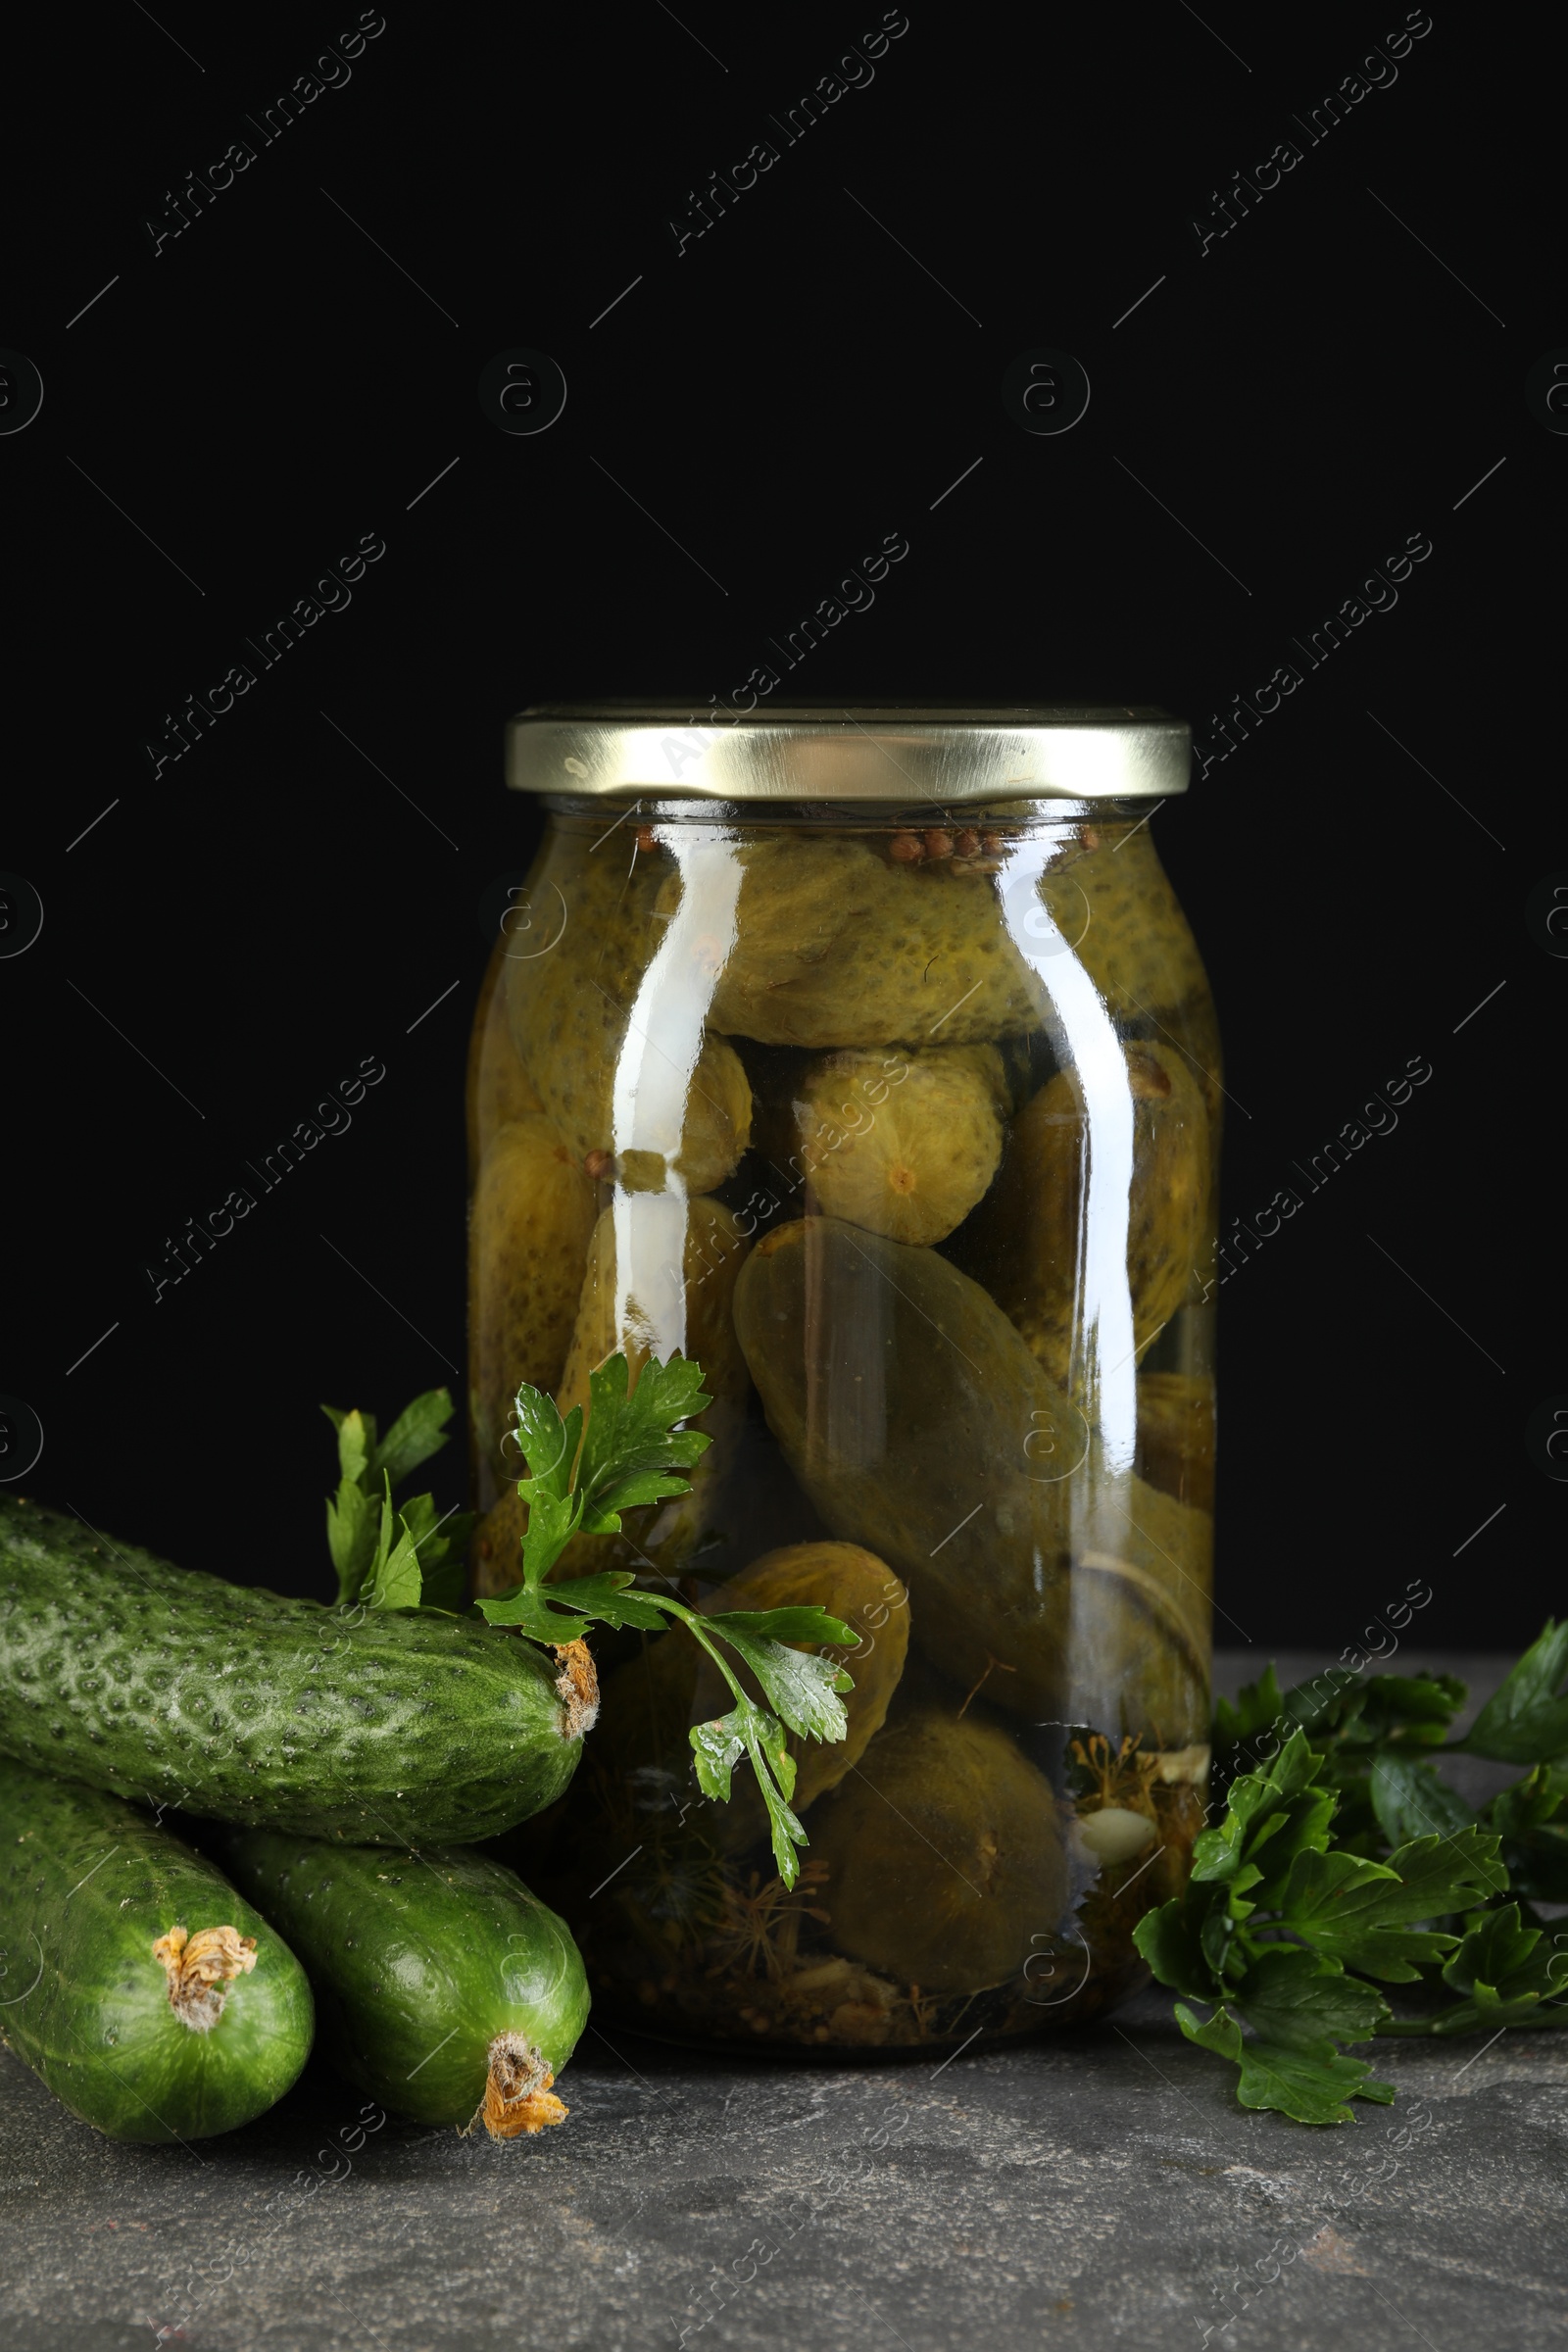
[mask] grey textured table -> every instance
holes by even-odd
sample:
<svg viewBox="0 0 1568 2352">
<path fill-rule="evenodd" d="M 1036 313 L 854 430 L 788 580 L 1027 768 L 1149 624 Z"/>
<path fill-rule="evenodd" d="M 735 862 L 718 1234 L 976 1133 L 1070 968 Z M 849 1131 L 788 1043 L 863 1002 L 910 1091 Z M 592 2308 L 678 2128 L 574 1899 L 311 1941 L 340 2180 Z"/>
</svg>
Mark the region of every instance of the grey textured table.
<svg viewBox="0 0 1568 2352">
<path fill-rule="evenodd" d="M 116 2147 L 74 2121 L 16 2060 L 3 2059 L 5 2343 L 27 2352 L 148 2352 L 156 2337 L 220 2352 L 255 2346 L 399 2352 L 475 2346 L 874 2348 L 1198 2346 L 1320 2347 L 1346 2338 L 1445 2351 L 1560 2341 L 1568 2310 L 1568 2034 L 1508 2033 L 1492 2044 L 1380 2044 L 1378 2067 L 1399 2085 L 1395 2109 L 1361 2106 L 1357 2126 L 1317 2132 L 1238 2109 L 1223 2069 L 1182 2041 L 1162 1998 L 1146 1994 L 1107 2024 L 1060 2039 L 932 2060 L 822 2069 L 745 2057 L 715 2061 L 591 2029 L 561 2086 L 573 2111 L 564 2129 L 508 2147 L 390 2123 L 366 2132 L 360 2098 L 319 2063 L 263 2122 L 194 2151 Z M 1470 1660 L 1478 1690 L 1496 1676 Z"/>
</svg>

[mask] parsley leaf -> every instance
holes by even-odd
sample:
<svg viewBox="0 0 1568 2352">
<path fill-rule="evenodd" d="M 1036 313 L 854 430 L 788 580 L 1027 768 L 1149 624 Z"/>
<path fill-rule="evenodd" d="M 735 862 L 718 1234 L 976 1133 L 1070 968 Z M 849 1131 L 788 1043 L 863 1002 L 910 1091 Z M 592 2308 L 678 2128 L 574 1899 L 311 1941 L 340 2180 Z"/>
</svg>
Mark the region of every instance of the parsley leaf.
<svg viewBox="0 0 1568 2352">
<path fill-rule="evenodd" d="M 1465 1738 L 1455 1745 L 1470 1753 L 1520 1766 L 1547 1762 L 1568 1754 L 1568 1694 L 1558 1695 L 1568 1672 L 1568 1622 L 1549 1622 L 1479 1713 Z"/>
<path fill-rule="evenodd" d="M 374 1557 L 358 1597 L 370 1609 L 417 1607 L 420 1598 L 421 1579 L 415 1541 L 399 1515 L 393 1516 L 389 1478 L 385 1487 Z"/>
<path fill-rule="evenodd" d="M 1283 1699 L 1272 1661 L 1256 1684 L 1244 1686 L 1234 1703 L 1222 1698 L 1214 1703 L 1213 1741 L 1216 1751 L 1224 1752 L 1248 1746 L 1276 1723 L 1282 1711 Z"/>
<path fill-rule="evenodd" d="M 1307 2124 L 1337 2124 L 1355 2120 L 1345 2101 L 1353 2096 L 1389 2104 L 1395 2095 L 1392 2085 L 1371 2081 L 1368 2065 L 1336 2052 L 1332 2040 L 1325 2034 L 1319 2046 L 1305 2049 L 1258 2038 L 1245 2041 L 1240 2029 L 1223 2005 L 1204 2026 L 1181 2002 L 1174 2013 L 1186 2038 L 1232 2061 L 1239 2067 L 1238 2099 L 1247 2108 L 1274 2110 Z"/>
<path fill-rule="evenodd" d="M 736 1650 L 755 1675 L 772 1708 L 792 1732 L 826 1742 L 843 1739 L 848 1720 L 836 1692 L 854 1688 L 851 1678 L 831 1660 L 787 1643 L 823 1640 L 824 1611 L 799 1606 L 757 1612 L 728 1611 L 707 1621 L 709 1628 Z M 854 1645 L 856 1635 L 839 1621 L 826 1617 L 826 1641 Z"/>
<path fill-rule="evenodd" d="M 338 1605 L 359 1603 L 368 1608 L 439 1607 L 456 1613 L 464 1606 L 466 1546 L 474 1515 L 452 1511 L 438 1517 L 432 1495 L 420 1494 L 394 1513 L 391 1491 L 446 1442 L 446 1425 L 455 1409 L 449 1392 L 443 1389 L 421 1394 L 400 1415 L 383 1441 L 378 1439 L 376 1417 L 361 1411 L 322 1406 L 337 1433 L 340 1478 L 337 1494 L 326 1504 L 328 1545 L 338 1577 Z"/>
<path fill-rule="evenodd" d="M 376 1443 L 377 1424 L 374 1415 L 323 1405 L 321 1409 L 338 1434 L 340 1475 L 358 1483 Z"/>
<path fill-rule="evenodd" d="M 1362 1687 L 1361 1700 L 1346 1727 L 1352 1745 L 1370 1745 L 1390 1741 L 1430 1746 L 1443 1740 L 1449 1723 L 1466 1698 L 1466 1686 L 1447 1675 L 1408 1677 L 1382 1675 L 1369 1678 Z"/>
<path fill-rule="evenodd" d="M 619 1533 L 621 1511 L 637 1504 L 689 1493 L 689 1483 L 676 1472 L 694 1465 L 711 1442 L 704 1433 L 674 1428 L 673 1424 L 711 1401 L 703 1391 L 700 1367 L 677 1355 L 666 1364 L 648 1358 L 632 1390 L 625 1355 L 617 1353 L 590 1374 L 587 1423 L 579 1405 L 563 1418 L 553 1399 L 527 1383 L 520 1386 L 515 1399 L 516 1433 L 527 1470 L 516 1491 L 528 1509 L 521 1556 L 522 1584 L 517 1591 L 479 1604 L 491 1625 L 522 1628 L 557 1561 L 577 1533 Z M 608 1623 L 603 1606 L 585 1591 L 577 1606 Z M 552 1588 L 551 1600 L 558 1603 L 572 1588 Z M 613 1622 L 647 1622 L 623 1617 Z"/>
<path fill-rule="evenodd" d="M 492 1602 L 481 1602 L 481 1608 L 492 1625 L 520 1631 L 534 1639 L 558 1644 L 581 1637 L 590 1622 L 598 1621 L 613 1628 L 628 1626 L 662 1632 L 666 1621 L 662 1609 L 653 1597 L 629 1589 L 634 1581 L 630 1571 L 612 1571 L 543 1587 L 525 1586 Z"/>
<path fill-rule="evenodd" d="M 1419 1976 L 1418 1964 L 1442 1958 L 1458 1940 L 1451 1934 L 1415 1924 L 1465 1910 L 1506 1883 L 1506 1874 L 1496 1859 L 1496 1839 L 1472 1827 L 1452 1837 L 1424 1837 L 1396 1849 L 1388 1866 L 1340 1852 L 1303 1852 L 1295 1859 L 1280 1905 L 1282 1927 L 1315 1948 L 1384 1982 L 1412 1982 Z"/>
<path fill-rule="evenodd" d="M 326 1502 L 328 1546 L 338 1578 L 339 1604 L 356 1599 L 376 1546 L 376 1522 L 373 1496 L 366 1478 L 368 1456 L 375 1444 L 375 1423 L 358 1411 L 345 1412 L 322 1406 L 337 1431 L 340 1478 L 337 1494 Z"/>
<path fill-rule="evenodd" d="M 650 1357 L 631 1391 L 626 1357 L 618 1352 L 589 1375 L 590 1405 L 574 1485 L 582 1499 L 581 1523 L 590 1534 L 619 1532 L 621 1510 L 689 1492 L 687 1481 L 667 1474 L 694 1465 L 711 1441 L 703 1433 L 676 1430 L 675 1424 L 705 1408 L 712 1399 L 703 1392 L 701 1367 L 678 1355 L 664 1363 Z"/>
<path fill-rule="evenodd" d="M 1146 1913 L 1134 1929 L 1134 1941 L 1158 1982 L 1191 1997 L 1212 2001 L 1219 1997 L 1228 1929 L 1225 1888 L 1212 1884 L 1205 1886 L 1191 1885 L 1185 1894 Z"/>
<path fill-rule="evenodd" d="M 719 1717 L 693 1727 L 689 1734 L 699 1785 L 706 1795 L 714 1800 L 728 1802 L 731 1796 L 731 1775 L 733 1768 L 747 1752 L 745 1740 L 735 1719 Z"/>
<path fill-rule="evenodd" d="M 1523 1926 L 1519 1904 L 1511 1903 L 1483 1917 L 1468 1933 L 1442 1972 L 1446 1984 L 1466 1995 L 1474 2014 L 1473 2025 L 1449 2015 L 1441 2029 L 1450 2033 L 1503 2025 L 1538 2023 L 1568 2023 L 1568 1949 L 1562 1949 L 1540 1928 Z M 1554 2005 L 1555 2015 L 1537 2015 L 1546 2003 Z"/>
<path fill-rule="evenodd" d="M 844 1738 L 848 1721 L 839 1693 L 854 1687 L 842 1666 L 813 1652 L 825 1646 L 855 1646 L 856 1634 L 819 1606 L 704 1615 L 671 1594 L 634 1589 L 630 1571 L 614 1571 L 553 1583 L 550 1575 L 575 1534 L 618 1533 L 623 1511 L 691 1491 L 681 1472 L 695 1465 L 710 1442 L 705 1433 L 676 1426 L 709 1405 L 700 1365 L 681 1356 L 646 1359 L 633 1386 L 625 1355 L 617 1352 L 590 1374 L 587 1421 L 578 1406 L 564 1418 L 550 1397 L 524 1384 L 516 1397 L 517 1436 L 528 1473 L 517 1489 L 527 1510 L 518 1588 L 478 1604 L 488 1623 L 557 1646 L 581 1635 L 592 1622 L 659 1631 L 673 1619 L 690 1632 L 722 1673 L 736 1703 L 730 1712 L 691 1731 L 696 1775 L 705 1795 L 727 1802 L 734 1765 L 749 1756 L 767 1811 L 774 1858 L 784 1885 L 793 1888 L 806 1834 L 790 1807 L 797 1767 L 786 1746 L 787 1732 L 830 1741 Z M 764 1703 L 755 1701 L 719 1645 L 731 1649 L 755 1679 Z"/>
<path fill-rule="evenodd" d="M 1300 1729 L 1294 1730 L 1269 1772 L 1240 1775 L 1231 1785 L 1226 1812 L 1217 1828 L 1200 1834 L 1193 1848 L 1193 1878 L 1200 1883 L 1216 1881 L 1230 1885 L 1238 1895 L 1261 1877 L 1253 1857 L 1269 1839 L 1286 1831 L 1285 1851 L 1292 1855 L 1314 1837 L 1326 1844 L 1326 1832 L 1312 1829 L 1312 1816 L 1321 1811 L 1322 1791 L 1311 1787 L 1312 1775 L 1323 1759 L 1312 1752 Z M 1304 1794 L 1309 1799 L 1305 1809 L 1294 1802 Z"/>
<path fill-rule="evenodd" d="M 1433 1765 L 1394 1751 L 1379 1755 L 1368 1776 L 1368 1793 L 1378 1826 L 1391 1845 L 1397 1845 L 1428 1833 L 1446 1834 L 1461 1830 L 1474 1818 L 1463 1798 L 1440 1778 Z"/>
<path fill-rule="evenodd" d="M 796 1777 L 796 1762 L 788 1752 L 783 1725 L 742 1694 L 731 1714 L 692 1728 L 689 1736 L 700 1785 L 709 1796 L 728 1800 L 732 1768 L 742 1752 L 749 1753 L 767 1806 L 774 1858 L 783 1884 L 793 1887 L 799 1871 L 794 1848 L 808 1843 L 806 1832 L 789 1806 Z"/>
<path fill-rule="evenodd" d="M 1498 1834 L 1513 1891 L 1534 1902 L 1568 1903 L 1568 1770 L 1556 1765 L 1541 1764 L 1525 1778 L 1496 1794 L 1478 1816 L 1483 1825 Z"/>
<path fill-rule="evenodd" d="M 433 1497 L 425 1493 L 402 1507 L 400 1516 L 417 1565 L 419 1585 L 413 1603 L 458 1613 L 466 1607 L 466 1552 L 476 1514 L 452 1509 L 438 1516 Z"/>
<path fill-rule="evenodd" d="M 328 1544 L 338 1581 L 338 1602 L 344 1605 L 357 1597 L 375 1551 L 377 1523 L 373 1500 L 357 1482 L 344 1477 L 335 1497 L 329 1497 L 326 1504 Z"/>
<path fill-rule="evenodd" d="M 1300 1946 L 1281 1943 L 1267 1946 L 1248 1973 L 1244 1988 L 1235 1995 L 1236 2004 L 1258 2034 L 1274 2044 L 1318 2052 L 1328 2036 L 1355 2042 L 1367 2038 L 1390 2013 L 1386 2000 L 1374 1988 L 1346 1974 L 1338 1962 Z"/>
<path fill-rule="evenodd" d="M 556 1494 L 547 1482 L 519 1481 L 518 1492 L 527 1506 L 527 1520 L 522 1542 L 525 1591 L 537 1591 L 579 1527 L 581 1514 L 577 1497 Z M 487 1603 L 481 1602 L 481 1608 L 492 1624 L 510 1622 Z"/>
<path fill-rule="evenodd" d="M 1568 1630 L 1549 1623 L 1458 1741 L 1448 1737 L 1467 1692 L 1446 1674 L 1358 1676 L 1339 1667 L 1282 1693 L 1273 1668 L 1214 1712 L 1214 1757 L 1225 1811 L 1195 1842 L 1188 1889 L 1139 1921 L 1133 1938 L 1156 1979 L 1182 1996 L 1175 2013 L 1185 2036 L 1235 2065 L 1240 2102 L 1320 2125 L 1354 2120 L 1348 2101 L 1394 2096 L 1340 2046 L 1377 2035 L 1453 2035 L 1509 2026 L 1568 2026 L 1568 1949 L 1530 1913 L 1529 1902 L 1568 1902 Z M 1476 1813 L 1443 1777 L 1434 1758 L 1461 1750 L 1532 1768 Z M 1410 2009 L 1396 2015 L 1381 1985 L 1409 1986 Z M 1208 2004 L 1206 2023 L 1187 2003 Z"/>
<path fill-rule="evenodd" d="M 373 1421 L 368 1428 L 371 1449 L 368 1467 L 371 1479 L 384 1474 L 395 1489 L 415 1470 L 447 1443 L 446 1426 L 455 1408 L 449 1392 L 444 1388 L 419 1395 L 398 1417 L 384 1439 L 376 1441 Z"/>
</svg>

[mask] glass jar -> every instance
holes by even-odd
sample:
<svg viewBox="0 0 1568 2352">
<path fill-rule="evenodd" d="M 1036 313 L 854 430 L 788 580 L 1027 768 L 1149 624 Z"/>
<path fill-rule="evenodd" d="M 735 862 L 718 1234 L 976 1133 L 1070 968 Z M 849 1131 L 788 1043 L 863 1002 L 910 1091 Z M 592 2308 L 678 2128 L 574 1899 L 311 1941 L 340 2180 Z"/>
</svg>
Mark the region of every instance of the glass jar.
<svg viewBox="0 0 1568 2352">
<path fill-rule="evenodd" d="M 1152 803 L 1186 790 L 1189 729 L 1152 711 L 773 713 L 712 730 L 651 709 L 524 713 L 510 731 L 510 782 L 550 797 L 545 843 L 485 981 L 472 1051 L 471 1376 L 481 1593 L 514 1584 L 520 1521 L 510 1400 L 521 1379 L 581 1403 L 589 1369 L 614 1350 L 702 1362 L 710 1443 L 684 1496 L 630 1512 L 622 1535 L 577 1539 L 561 1572 L 621 1566 L 705 1612 L 819 1602 L 856 1631 L 843 1740 L 792 1743 L 806 1845 L 793 1890 L 778 1878 L 749 1766 L 725 1805 L 700 1794 L 687 1735 L 731 1698 L 688 1633 L 595 1635 L 603 1708 L 569 1795 L 533 1834 L 525 1866 L 576 1931 L 602 2010 L 656 2034 L 827 2049 L 940 2045 L 1080 2021 L 1143 1980 L 1131 1929 L 1183 1884 L 1205 1797 L 1214 1438 L 1212 1286 L 1221 1091 L 1216 1024 L 1201 962 L 1150 838 Z"/>
</svg>

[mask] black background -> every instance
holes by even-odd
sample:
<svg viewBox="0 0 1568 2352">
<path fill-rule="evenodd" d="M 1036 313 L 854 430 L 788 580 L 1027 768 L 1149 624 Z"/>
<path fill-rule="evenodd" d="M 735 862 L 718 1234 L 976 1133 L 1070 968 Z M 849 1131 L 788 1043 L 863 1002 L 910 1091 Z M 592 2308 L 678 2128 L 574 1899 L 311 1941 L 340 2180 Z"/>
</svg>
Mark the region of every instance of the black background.
<svg viewBox="0 0 1568 2352">
<path fill-rule="evenodd" d="M 1249 1217 L 1412 1055 L 1433 1077 L 1221 1294 L 1220 1640 L 1342 1647 L 1415 1577 L 1434 1590 L 1412 1642 L 1519 1644 L 1558 1596 L 1563 1495 L 1527 1454 L 1526 1421 L 1560 1387 L 1550 1229 L 1562 966 L 1528 937 L 1525 900 L 1568 857 L 1546 824 L 1544 707 L 1560 668 L 1561 619 L 1547 572 L 1568 448 L 1529 415 L 1523 377 L 1564 327 L 1550 100 L 1563 61 L 1539 30 L 1447 12 L 1318 144 L 1294 123 L 1405 18 L 1396 6 L 1258 23 L 1236 8 L 1064 12 L 926 10 L 798 143 L 772 125 L 881 12 L 389 10 L 347 80 L 267 145 L 248 123 L 357 21 L 353 9 L 220 21 L 171 4 L 104 13 L 17 71 L 8 134 L 12 201 L 28 200 L 0 332 L 43 372 L 43 411 L 0 450 L 9 522 L 14 750 L 1 861 L 42 894 L 43 933 L 0 971 L 6 1060 L 7 1295 L 0 1388 L 33 1406 L 47 1434 L 26 1491 L 193 1566 L 325 1595 L 321 1500 L 334 1469 L 320 1398 L 388 1412 L 464 1363 L 463 1065 L 487 883 L 528 860 L 538 819 L 501 787 L 501 726 L 514 708 L 581 696 L 729 697 L 780 634 L 893 530 L 911 552 L 789 682 L 816 701 L 1153 702 L 1208 725 L 1418 532 L 1434 552 L 1242 747 L 1155 818 L 1157 839 L 1208 960 L 1228 1048 L 1227 1214 Z M 159 1304 L 142 1270 L 366 1055 L 387 1067 L 353 1117 Z M 1008 362 L 1037 345 L 1074 353 L 1093 384 L 1088 415 L 1060 438 L 1024 434 L 1000 399 Z M 479 412 L 479 370 L 516 344 L 554 356 L 569 398 L 548 433 L 508 438 Z M 368 532 L 387 547 L 337 612 L 268 670 L 245 648 Z M 678 256 L 666 221 L 762 137 L 781 151 L 759 184 Z M 1303 160 L 1201 256 L 1189 220 L 1287 136 Z M 259 672 L 247 698 L 155 775 L 167 717 L 243 660 Z M 144 222 L 240 137 L 257 160 L 156 253 Z M 458 1446 L 435 1466 L 443 1503 L 464 1478 Z"/>
</svg>

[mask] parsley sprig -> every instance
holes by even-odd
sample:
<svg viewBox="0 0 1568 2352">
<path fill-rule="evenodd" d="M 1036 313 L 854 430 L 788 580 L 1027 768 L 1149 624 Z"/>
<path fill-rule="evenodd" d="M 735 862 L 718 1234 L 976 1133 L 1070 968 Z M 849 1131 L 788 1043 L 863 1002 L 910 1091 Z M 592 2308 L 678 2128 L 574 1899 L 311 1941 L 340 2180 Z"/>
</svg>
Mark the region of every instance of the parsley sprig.
<svg viewBox="0 0 1568 2352">
<path fill-rule="evenodd" d="M 1568 1898 L 1568 1628 L 1549 1622 L 1459 1740 L 1446 1738 L 1467 1692 L 1453 1677 L 1332 1676 L 1282 1694 L 1272 1670 L 1215 1712 L 1215 1763 L 1227 1792 L 1223 1817 L 1196 1840 L 1189 1888 L 1140 1921 L 1134 1938 L 1157 1980 L 1183 1995 L 1174 2011 L 1184 2035 L 1236 2065 L 1240 2102 L 1315 2124 L 1353 2121 L 1349 2098 L 1389 2102 L 1394 2088 L 1342 2047 L 1381 2035 L 1454 2035 L 1510 2025 L 1568 2025 L 1568 1949 L 1538 1919 L 1531 1905 Z M 1441 1776 L 1431 1757 L 1456 1751 L 1531 1768 L 1476 1813 Z M 1250 1770 L 1266 1734 L 1289 1723 L 1289 1735 L 1259 1769 Z M 1410 2013 L 1396 2015 L 1381 1986 L 1409 1987 Z"/>
<path fill-rule="evenodd" d="M 380 1439 L 373 1414 L 322 1406 L 337 1433 L 340 1478 L 337 1494 L 326 1502 L 328 1545 L 338 1578 L 338 1604 L 377 1610 L 431 1607 L 454 1613 L 464 1607 L 466 1553 L 475 1516 L 454 1510 L 438 1515 L 432 1494 L 422 1494 L 395 1509 L 392 1491 L 447 1443 L 446 1425 L 455 1407 L 445 1388 L 419 1395 Z"/>
<path fill-rule="evenodd" d="M 522 1584 L 515 1592 L 478 1603 L 489 1623 L 558 1646 L 581 1637 L 591 1623 L 662 1632 L 672 1619 L 684 1626 L 718 1667 L 736 1702 L 728 1713 L 690 1730 L 698 1784 L 709 1798 L 729 1800 L 733 1768 L 749 1755 L 767 1810 L 774 1860 L 785 1887 L 794 1887 L 806 1833 L 790 1806 L 797 1767 L 785 1741 L 789 1732 L 830 1742 L 844 1738 L 848 1720 L 839 1694 L 855 1686 L 842 1667 L 797 1644 L 855 1645 L 855 1632 L 817 1605 L 704 1616 L 671 1594 L 633 1589 L 633 1571 L 615 1570 L 546 1584 L 573 1536 L 619 1533 L 626 1510 L 691 1492 L 680 1472 L 694 1466 L 710 1442 L 706 1434 L 677 1426 L 709 1404 L 700 1365 L 679 1355 L 646 1360 L 633 1387 L 625 1355 L 617 1353 L 589 1375 L 589 1410 L 574 1405 L 564 1419 L 550 1396 L 524 1383 L 516 1395 L 516 1431 L 528 1473 L 517 1490 L 528 1510 L 522 1548 Z M 721 1641 L 751 1672 L 766 1704 L 756 1703 L 719 1646 Z"/>
<path fill-rule="evenodd" d="M 551 1572 L 575 1535 L 620 1533 L 624 1511 L 691 1492 L 685 1477 L 711 1442 L 706 1434 L 678 1426 L 709 1404 L 700 1365 L 680 1356 L 646 1361 L 633 1387 L 625 1355 L 616 1354 L 589 1376 L 589 1413 L 576 1405 L 564 1419 L 549 1396 L 524 1383 L 516 1397 L 517 1435 L 528 1472 L 517 1490 L 527 1508 L 518 1590 L 478 1605 L 490 1624 L 558 1648 L 581 1638 L 593 1623 L 663 1632 L 672 1619 L 684 1625 L 719 1668 L 736 1702 L 728 1713 L 691 1729 L 698 1785 L 710 1799 L 729 1800 L 734 1766 L 749 1755 L 767 1810 L 774 1860 L 786 1887 L 794 1887 L 806 1833 L 790 1806 L 797 1770 L 787 1734 L 836 1742 L 848 1730 L 841 1694 L 855 1687 L 848 1672 L 801 1644 L 855 1646 L 855 1631 L 818 1606 L 801 1605 L 707 1618 L 671 1595 L 632 1590 L 633 1571 L 610 1571 L 547 1585 Z M 339 1580 L 338 1604 L 371 1609 L 464 1609 L 465 1557 L 475 1515 L 452 1511 L 439 1515 L 428 1493 L 395 1507 L 392 1491 L 446 1443 L 452 1396 L 442 1388 L 416 1397 L 381 1439 L 372 1414 L 322 1406 L 337 1432 L 341 1482 L 326 1505 L 328 1544 Z M 725 1643 L 755 1679 L 766 1704 L 756 1703 L 715 1642 Z"/>
</svg>

